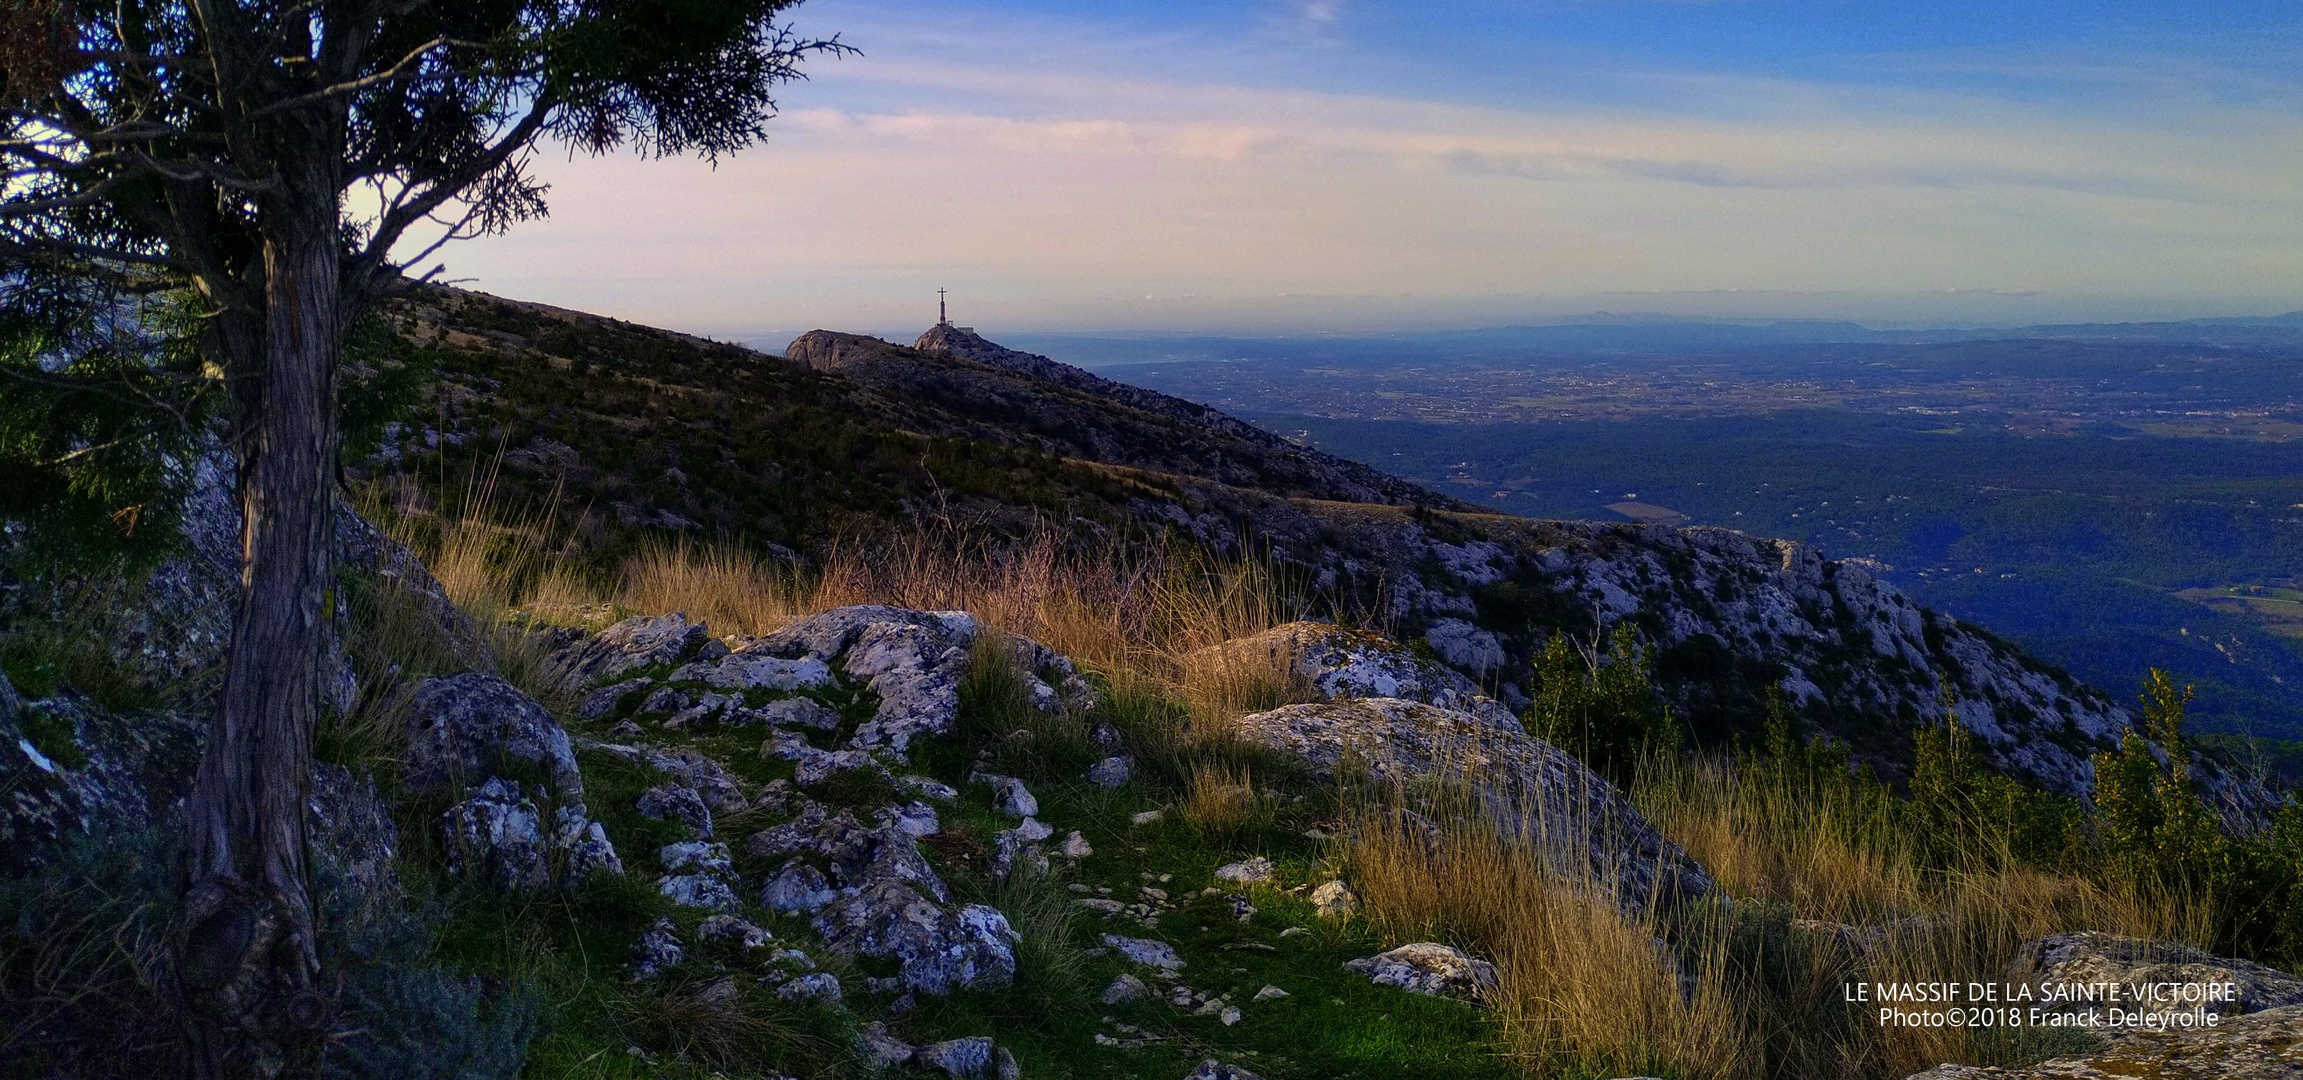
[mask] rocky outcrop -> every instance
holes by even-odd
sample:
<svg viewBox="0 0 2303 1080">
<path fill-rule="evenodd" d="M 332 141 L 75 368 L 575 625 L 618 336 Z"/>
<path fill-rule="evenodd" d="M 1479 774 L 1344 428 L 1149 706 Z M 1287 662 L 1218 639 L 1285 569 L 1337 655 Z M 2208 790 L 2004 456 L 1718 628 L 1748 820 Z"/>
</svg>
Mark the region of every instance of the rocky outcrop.
<svg viewBox="0 0 2303 1080">
<path fill-rule="evenodd" d="M 1392 698 L 1414 701 L 1468 713 L 1496 727 L 1516 732 L 1524 728 L 1509 708 L 1481 693 L 1479 687 L 1457 669 L 1415 656 L 1410 650 L 1376 633 L 1311 622 L 1295 622 L 1204 649 L 1191 658 L 1199 664 L 1254 664 L 1294 673 L 1327 699 Z"/>
<path fill-rule="evenodd" d="M 497 676 L 476 672 L 426 680 L 417 686 L 412 705 L 415 727 L 403 771 L 403 782 L 414 793 L 446 793 L 460 797 L 441 817 L 451 868 L 459 875 L 519 891 L 573 883 L 594 872 L 622 874 L 622 864 L 602 825 L 588 817 L 580 773 L 568 734 L 540 704 Z"/>
<path fill-rule="evenodd" d="M 1421 942 L 1400 946 L 1375 956 L 1349 961 L 1343 967 L 1379 985 L 1393 986 L 1412 993 L 1478 1001 L 1498 986 L 1495 966 L 1452 947 L 1432 942 Z"/>
<path fill-rule="evenodd" d="M 549 664 L 557 677 L 571 687 L 588 687 L 616 679 L 632 671 L 689 659 L 710 660 L 727 655 L 726 647 L 713 640 L 703 623 L 689 621 L 682 612 L 658 616 L 629 618 L 616 623 L 597 634 L 578 638 L 554 653 Z"/>
<path fill-rule="evenodd" d="M 14 869 L 39 861 L 66 835 L 101 830 L 130 831 L 147 827 L 189 788 L 205 737 L 205 725 L 179 712 L 157 709 L 116 716 L 83 695 L 65 689 L 44 699 L 25 700 L 0 673 L 0 869 Z"/>
<path fill-rule="evenodd" d="M 2005 974 L 2009 984 L 2118 988 L 2116 1002 L 2055 1000 L 2037 1008 L 2056 1017 L 2054 1023 L 2093 1034 L 2103 1044 L 2100 1050 L 2013 1068 L 1944 1064 L 1914 1075 L 1907 1080 L 2104 1080 L 2142 1076 L 2192 1080 L 2303 1080 L 2303 978 L 2247 961 L 2217 956 L 2184 945 L 2094 932 L 2056 934 L 2024 944 Z M 2233 992 L 2226 1000 L 2200 1001 L 2210 987 Z M 2215 1015 L 2212 1027 L 2199 1023 L 2201 1012 Z"/>
<path fill-rule="evenodd" d="M 2296 1080 L 2303 1077 L 2303 1006 L 2289 1006 L 2225 1018 L 2213 1028 L 2195 1027 L 2155 1030 L 2130 1030 L 2109 1039 L 2107 1048 L 2083 1055 L 2060 1057 L 2021 1067 L 1982 1067 L 1947 1064 L 1912 1075 L 1906 1080 L 2131 1080 L 2137 1076 L 2164 1080 Z"/>
<path fill-rule="evenodd" d="M 2239 1014 L 2303 1004 L 2303 978 L 2248 961 L 2217 956 L 2180 944 L 2091 932 L 2057 934 L 2025 944 L 2006 974 L 2009 983 L 2198 986 L 2228 986 L 2236 992 L 2228 1001 L 2209 1006 L 2212 1012 Z M 2189 1013 L 2195 1003 L 2171 999 L 2159 1002 L 2125 1002 L 2120 1008 L 2157 1015 Z M 2051 1006 L 2048 1011 L 2102 1014 L 2102 1006 L 2068 1000 Z"/>
<path fill-rule="evenodd" d="M 1497 727 L 1469 713 L 1399 699 L 1377 698 L 1289 706 L 1239 719 L 1235 726 L 1244 739 L 1303 760 L 1317 775 L 1332 776 L 1349 766 L 1377 785 L 1405 787 L 1457 780 L 1476 792 L 1490 818 L 1511 835 L 1532 842 L 1556 859 L 1559 870 L 1576 876 L 1591 875 L 1631 908 L 1700 895 L 1712 888 L 1704 870 L 1642 818 L 1616 788 L 1567 753 L 1536 737 Z"/>
</svg>

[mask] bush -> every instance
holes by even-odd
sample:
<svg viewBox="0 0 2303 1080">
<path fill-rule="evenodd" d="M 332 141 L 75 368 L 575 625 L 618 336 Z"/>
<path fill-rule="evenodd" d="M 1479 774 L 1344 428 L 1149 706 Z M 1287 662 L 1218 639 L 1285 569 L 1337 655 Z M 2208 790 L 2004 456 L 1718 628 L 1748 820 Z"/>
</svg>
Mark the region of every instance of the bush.
<svg viewBox="0 0 2303 1080">
<path fill-rule="evenodd" d="M 1620 784 L 1628 784 L 1642 754 L 1677 749 L 1683 740 L 1679 723 L 1661 699 L 1653 681 L 1654 647 L 1641 642 L 1631 625 L 1619 624 L 1611 636 L 1586 648 L 1563 633 L 1554 635 L 1535 661 L 1535 699 L 1523 718 L 1530 731 L 1577 755 L 1594 770 Z"/>
</svg>

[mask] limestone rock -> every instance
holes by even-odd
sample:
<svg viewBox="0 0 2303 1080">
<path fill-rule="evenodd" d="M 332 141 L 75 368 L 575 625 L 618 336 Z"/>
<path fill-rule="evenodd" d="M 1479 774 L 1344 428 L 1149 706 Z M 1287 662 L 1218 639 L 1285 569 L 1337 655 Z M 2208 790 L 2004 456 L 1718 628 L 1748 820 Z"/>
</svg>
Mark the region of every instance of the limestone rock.
<svg viewBox="0 0 2303 1080">
<path fill-rule="evenodd" d="M 599 633 L 576 642 L 552 656 L 551 665 L 555 675 L 570 687 L 585 687 L 638 670 L 720 650 L 703 623 L 689 621 L 682 612 L 650 617 L 634 617 L 615 623 Z"/>
<path fill-rule="evenodd" d="M 140 829 L 152 822 L 154 807 L 165 807 L 189 791 L 199 759 L 207 725 L 201 718 L 170 710 L 149 710 L 116 716 L 75 691 L 63 690 L 45 699 L 26 701 L 0 675 L 0 869 L 36 863 L 64 836 L 100 828 Z"/>
<path fill-rule="evenodd" d="M 550 886 L 551 876 L 542 821 L 535 803 L 521 793 L 517 785 L 493 776 L 444 813 L 443 825 L 448 838 L 447 855 L 450 869 L 458 878 L 485 882 L 509 891 L 540 890 Z"/>
<path fill-rule="evenodd" d="M 2303 978 L 2245 960 L 2218 957 L 2188 946 L 2094 932 L 2057 934 L 2024 944 L 2006 974 L 2010 983 L 2235 984 L 2236 998 L 2227 1006 L 2209 1005 L 2209 1010 L 2230 1015 L 2303 1004 Z M 2160 1007 L 2123 1001 L 2120 1008 L 2160 1014 L 2188 1013 L 2193 1003 L 2169 1002 Z M 2087 1012 L 2091 1005 L 2084 1002 L 2063 1002 L 2056 1007 L 2062 1011 Z"/>
<path fill-rule="evenodd" d="M 1452 947 L 1437 943 L 1421 942 L 1402 946 L 1374 956 L 1345 962 L 1346 969 L 1365 976 L 1379 985 L 1395 986 L 1413 993 L 1475 1001 L 1498 985 L 1494 966 Z"/>
<path fill-rule="evenodd" d="M 1219 880 L 1241 884 L 1271 884 L 1276 880 L 1275 869 L 1269 858 L 1258 856 L 1224 865 L 1217 868 L 1213 875 Z"/>
<path fill-rule="evenodd" d="M 1263 1080 L 1260 1075 L 1237 1066 L 1223 1063 L 1214 1059 L 1205 1059 L 1181 1080 Z"/>
<path fill-rule="evenodd" d="M 727 655 L 688 664 L 671 673 L 669 680 L 675 682 L 701 682 L 720 689 L 737 691 L 766 689 L 786 692 L 807 689 L 817 689 L 834 685 L 835 679 L 828 664 L 813 656 L 790 659 L 764 655 Z"/>
<path fill-rule="evenodd" d="M 1100 997 L 1103 1004 L 1110 1005 L 1118 1005 L 1143 1000 L 1149 996 L 1149 987 L 1139 978 L 1131 974 L 1124 974 L 1117 977 L 1105 988 Z"/>
<path fill-rule="evenodd" d="M 1358 906 L 1357 898 L 1341 880 L 1334 880 L 1321 885 L 1312 891 L 1309 898 L 1319 915 L 1328 918 L 1347 918 L 1356 913 Z"/>
<path fill-rule="evenodd" d="M 1007 985 L 1016 973 L 1013 946 L 1018 937 L 998 910 L 975 904 L 956 911 L 947 910 L 900 881 L 885 880 L 866 887 L 825 907 L 811 923 L 830 948 L 850 955 L 896 959 L 904 985 L 918 992 L 942 996 L 964 987 Z"/>
<path fill-rule="evenodd" d="M 817 972 L 792 978 L 776 989 L 777 998 L 787 1001 L 811 999 L 830 1004 L 839 1002 L 842 997 L 841 986 L 836 976 L 828 972 Z"/>
<path fill-rule="evenodd" d="M 1536 843 L 1563 872 L 1588 873 L 1614 888 L 1621 903 L 1630 908 L 1707 893 L 1712 883 L 1702 868 L 1645 821 L 1617 789 L 1569 754 L 1540 739 L 1490 724 L 1468 713 L 1405 700 L 1376 698 L 1323 704 L 1296 704 L 1239 719 L 1236 727 L 1247 740 L 1303 759 L 1318 774 L 1331 776 L 1349 760 L 1365 768 L 1370 779 L 1379 785 L 1408 784 L 1438 778 L 1459 779 L 1477 789 L 1500 828 Z"/>
<path fill-rule="evenodd" d="M 757 707 L 742 710 L 732 719 L 740 723 L 757 723 L 779 727 L 800 727 L 829 732 L 838 730 L 841 722 L 840 713 L 810 698 L 793 697 L 773 701 Z"/>
<path fill-rule="evenodd" d="M 1111 948 L 1127 960 L 1140 966 L 1170 973 L 1182 970 L 1184 963 L 1172 945 L 1160 941 L 1107 934 L 1102 937 L 1103 944 Z"/>
<path fill-rule="evenodd" d="M 919 1046 L 914 1054 L 913 1063 L 958 1080 L 991 1080 L 995 1069 L 993 1039 L 982 1036 L 955 1039 Z"/>
<path fill-rule="evenodd" d="M 1114 755 L 1098 762 L 1089 768 L 1086 774 L 1087 781 L 1094 786 L 1108 790 L 1115 790 L 1125 785 L 1133 775 L 1133 759 L 1125 755 Z"/>
<path fill-rule="evenodd" d="M 820 871 L 796 858 L 789 861 L 763 886 L 761 904 L 769 909 L 782 912 L 813 912 L 832 902 L 839 895 Z"/>
<path fill-rule="evenodd" d="M 662 785 L 645 791 L 637 800 L 636 808 L 642 815 L 658 821 L 676 820 L 688 825 L 701 839 L 710 840 L 713 836 L 713 821 L 711 813 L 699 794 L 690 788 L 676 785 Z"/>
<path fill-rule="evenodd" d="M 731 942 L 746 951 L 763 947 L 774 938 L 771 932 L 734 915 L 720 914 L 708 917 L 698 926 L 697 935 L 700 940 L 710 941 L 723 940 Z"/>
<path fill-rule="evenodd" d="M 685 960 L 685 952 L 674 932 L 674 924 L 667 916 L 658 919 L 646 933 L 635 943 L 630 964 L 634 979 L 640 981 L 651 979 L 677 966 Z"/>
<path fill-rule="evenodd" d="M 924 612 L 867 604 L 822 611 L 776 633 L 743 644 L 738 656 L 813 657 L 838 665 L 849 677 L 866 682 L 881 700 L 874 717 L 859 727 L 851 742 L 857 748 L 885 747 L 900 755 L 906 752 L 911 739 L 948 732 L 956 716 L 959 683 L 966 671 L 969 649 L 979 632 L 975 619 L 964 612 Z"/>
<path fill-rule="evenodd" d="M 911 1061 L 915 1052 L 912 1046 L 888 1035 L 882 1022 L 873 1022 L 864 1026 L 857 1036 L 858 1056 L 862 1061 L 868 1074 L 877 1074 Z"/>
<path fill-rule="evenodd" d="M 994 796 L 994 808 L 1010 817 L 1029 818 L 1038 813 L 1039 804 L 1020 779 L 1009 777 L 991 778 Z"/>
<path fill-rule="evenodd" d="M 1415 701 L 1466 712 L 1491 725 L 1512 731 L 1523 730 L 1512 710 L 1481 694 L 1477 685 L 1453 668 L 1417 657 L 1402 646 L 1373 632 L 1347 630 L 1322 623 L 1296 622 L 1206 649 L 1194 657 L 1202 662 L 1251 662 L 1288 666 L 1327 699 L 1392 698 Z"/>
<path fill-rule="evenodd" d="M 657 879 L 658 890 L 676 905 L 722 912 L 732 912 L 740 906 L 732 885 L 736 877 L 727 845 L 700 841 L 685 841 L 666 845 L 659 850 L 659 860 L 668 874 Z"/>
<path fill-rule="evenodd" d="M 412 792 L 427 793 L 450 789 L 511 770 L 542 771 L 550 794 L 561 801 L 581 801 L 581 777 L 567 733 L 543 706 L 497 675 L 474 672 L 425 680 L 416 688 L 411 709 L 416 730 L 409 745 L 402 779 Z"/>
<path fill-rule="evenodd" d="M 2223 1018 L 2215 1028 L 2194 1027 L 2159 1030 L 2132 1028 L 2109 1038 L 2105 1049 L 2081 1055 L 2055 1058 L 2024 1067 L 1981 1067 L 1947 1064 L 1912 1075 L 1906 1080 L 2130 1080 L 2135 1077 L 2151 1077 L 2157 1080 L 2296 1080 L 2303 1075 L 2303 1005 L 2291 1005 Z"/>
</svg>

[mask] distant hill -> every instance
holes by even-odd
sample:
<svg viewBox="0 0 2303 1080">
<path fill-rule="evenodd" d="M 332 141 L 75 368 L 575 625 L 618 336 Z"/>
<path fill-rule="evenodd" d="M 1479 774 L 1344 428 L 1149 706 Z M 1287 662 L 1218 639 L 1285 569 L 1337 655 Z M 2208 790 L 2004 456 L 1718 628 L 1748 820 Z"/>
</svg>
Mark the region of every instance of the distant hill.
<svg viewBox="0 0 2303 1080">
<path fill-rule="evenodd" d="M 1013 334 L 1019 344 L 1064 355 L 1093 368 L 1133 364 L 1276 359 L 1347 364 L 1362 360 L 1396 361 L 1409 356 L 1452 357 L 1517 354 L 1612 355 L 1846 344 L 1906 345 L 2035 340 L 2175 344 L 2270 348 L 2303 345 L 2303 310 L 2280 315 L 2124 323 L 2043 324 L 2026 326 L 1922 329 L 1878 329 L 1846 320 L 1732 319 L 1598 313 L 1486 328 L 1371 334 L 1233 336 L 1165 333 Z"/>
</svg>

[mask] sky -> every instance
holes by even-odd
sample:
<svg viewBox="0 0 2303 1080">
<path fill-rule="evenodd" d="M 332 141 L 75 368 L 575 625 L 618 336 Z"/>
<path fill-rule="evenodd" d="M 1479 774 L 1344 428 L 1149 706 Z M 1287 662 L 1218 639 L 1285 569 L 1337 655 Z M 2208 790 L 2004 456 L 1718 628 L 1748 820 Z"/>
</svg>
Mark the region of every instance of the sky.
<svg viewBox="0 0 2303 1080">
<path fill-rule="evenodd" d="M 540 149 L 535 172 L 551 184 L 549 219 L 444 250 L 445 277 L 491 292 L 764 345 L 812 327 L 908 336 L 934 321 L 937 288 L 951 289 L 952 319 L 987 331 L 1357 332 L 1498 325 L 1589 312 L 1854 319 L 1877 325 L 1981 325 L 2265 314 L 2303 309 L 2303 49 L 2303 4 L 2212 0 L 1892 0 L 1275 0 L 1061 3 L 810 0 L 788 13 L 796 30 L 853 44 L 863 55 L 811 63 L 809 80 L 785 88 L 767 142 L 716 164 Z"/>
</svg>

